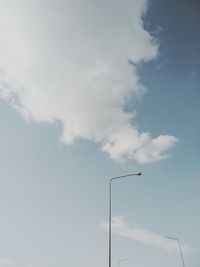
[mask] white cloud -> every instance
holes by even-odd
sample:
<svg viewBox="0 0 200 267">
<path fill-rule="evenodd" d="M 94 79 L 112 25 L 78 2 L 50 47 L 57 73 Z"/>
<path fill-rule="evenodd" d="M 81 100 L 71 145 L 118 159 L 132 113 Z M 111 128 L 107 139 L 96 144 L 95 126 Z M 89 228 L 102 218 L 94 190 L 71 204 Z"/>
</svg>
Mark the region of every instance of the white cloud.
<svg viewBox="0 0 200 267">
<path fill-rule="evenodd" d="M 163 236 L 159 235 L 155 233 L 141 228 L 137 228 L 133 226 L 129 226 L 125 221 L 123 217 L 113 217 L 112 220 L 112 233 L 115 235 L 123 237 L 137 241 L 146 245 L 150 245 L 156 247 L 165 251 L 170 252 L 176 251 L 179 249 L 178 246 L 177 242 L 169 240 Z M 107 231 L 108 229 L 108 224 L 104 222 L 104 223 L 99 224 L 101 228 Z M 187 251 L 191 251 L 191 250 L 188 245 L 182 245 L 182 250 Z"/>
<path fill-rule="evenodd" d="M 160 136 L 156 138 L 152 138 L 148 133 L 139 133 L 138 130 L 130 125 L 124 125 L 124 127 L 118 131 L 109 136 L 107 140 L 105 145 L 103 146 L 103 150 L 108 152 L 113 159 L 116 160 L 134 159 L 141 164 L 149 163 L 167 158 L 170 155 L 163 153 L 173 147 L 178 140 L 178 139 L 172 136 L 164 135 L 166 136 Z"/>
<path fill-rule="evenodd" d="M 140 99 L 146 91 L 138 76 L 136 66 L 140 61 L 149 61 L 157 56 L 158 48 L 155 41 L 148 32 L 144 30 L 141 18 L 147 7 L 147 0 L 127 0 L 123 1 L 115 0 L 90 1 L 54 0 L 18 0 L 14 1 L 8 0 L 0 0 L 0 96 L 7 101 L 27 119 L 31 121 L 52 123 L 59 121 L 63 127 L 61 140 L 67 144 L 72 144 L 78 137 L 102 143 L 102 150 L 108 153 L 112 159 L 122 161 L 128 159 L 137 161 L 141 163 L 148 163 L 163 159 L 168 156 L 167 151 L 174 146 L 177 141 L 176 137 L 165 135 L 154 138 L 148 133 L 140 133 L 134 122 L 134 113 L 125 112 L 126 102 Z M 132 61 L 135 65 L 128 64 L 128 60 Z"/>
<path fill-rule="evenodd" d="M 16 263 L 14 260 L 6 258 L 0 257 L 0 267 L 31 267 L 31 265 L 25 265 Z"/>
</svg>

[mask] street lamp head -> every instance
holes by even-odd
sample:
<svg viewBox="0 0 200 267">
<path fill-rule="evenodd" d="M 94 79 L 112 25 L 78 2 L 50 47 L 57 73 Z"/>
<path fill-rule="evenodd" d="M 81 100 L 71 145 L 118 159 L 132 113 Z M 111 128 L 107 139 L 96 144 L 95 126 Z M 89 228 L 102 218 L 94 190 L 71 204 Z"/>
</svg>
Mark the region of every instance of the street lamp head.
<svg viewBox="0 0 200 267">
<path fill-rule="evenodd" d="M 133 175 L 141 176 L 142 174 L 142 172 L 135 172 L 137 173 L 133 173 Z"/>
</svg>

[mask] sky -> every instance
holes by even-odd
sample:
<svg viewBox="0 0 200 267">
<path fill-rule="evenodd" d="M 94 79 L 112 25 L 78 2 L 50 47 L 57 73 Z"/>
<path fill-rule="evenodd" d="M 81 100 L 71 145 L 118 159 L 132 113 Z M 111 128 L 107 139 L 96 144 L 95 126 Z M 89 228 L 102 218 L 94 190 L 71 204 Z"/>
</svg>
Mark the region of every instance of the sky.
<svg viewBox="0 0 200 267">
<path fill-rule="evenodd" d="M 108 178 L 140 171 L 144 174 L 139 177 L 135 176 L 112 182 L 112 266 L 130 267 L 135 266 L 175 267 L 182 265 L 178 243 L 164 237 L 168 236 L 180 239 L 185 266 L 200 267 L 200 245 L 199 234 L 200 216 L 199 212 L 200 200 L 199 160 L 200 152 L 199 95 L 200 75 L 200 4 L 198 0 L 126 0 L 122 1 L 60 0 L 0 0 L 0 185 L 0 267 L 93 267 L 108 266 Z M 129 260 L 119 261 L 125 258 Z"/>
</svg>

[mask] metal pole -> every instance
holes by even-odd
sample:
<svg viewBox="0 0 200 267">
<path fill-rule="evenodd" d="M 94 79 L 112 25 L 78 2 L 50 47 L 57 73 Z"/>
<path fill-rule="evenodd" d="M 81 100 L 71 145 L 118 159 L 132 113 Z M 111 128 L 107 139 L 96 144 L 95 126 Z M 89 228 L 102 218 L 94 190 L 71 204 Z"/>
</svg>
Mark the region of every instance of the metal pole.
<svg viewBox="0 0 200 267">
<path fill-rule="evenodd" d="M 112 183 L 112 179 L 110 179 L 109 184 L 109 267 L 111 267 L 111 240 L 112 242 L 111 237 L 112 239 L 111 234 L 111 211 L 112 205 L 111 201 L 112 195 L 111 196 L 112 192 L 111 187 Z"/>
<path fill-rule="evenodd" d="M 111 255 L 112 253 L 112 232 L 111 225 L 112 209 L 112 181 L 114 180 L 123 178 L 131 176 L 139 176 L 143 174 L 141 172 L 137 172 L 137 173 L 128 174 L 128 175 L 119 176 L 111 178 L 110 177 L 109 184 L 109 226 L 108 243 L 109 265 L 107 266 L 111 267 L 112 263 L 112 259 L 111 261 L 112 255 Z"/>
<path fill-rule="evenodd" d="M 165 238 L 171 239 L 177 241 L 179 246 L 180 254 L 183 267 L 185 267 L 185 265 L 183 257 L 182 250 L 180 242 L 180 240 L 176 238 L 168 236 L 165 236 Z"/>
<path fill-rule="evenodd" d="M 180 253 L 182 261 L 183 267 L 185 267 L 185 265 L 182 252 L 180 241 L 177 239 L 179 245 Z"/>
</svg>

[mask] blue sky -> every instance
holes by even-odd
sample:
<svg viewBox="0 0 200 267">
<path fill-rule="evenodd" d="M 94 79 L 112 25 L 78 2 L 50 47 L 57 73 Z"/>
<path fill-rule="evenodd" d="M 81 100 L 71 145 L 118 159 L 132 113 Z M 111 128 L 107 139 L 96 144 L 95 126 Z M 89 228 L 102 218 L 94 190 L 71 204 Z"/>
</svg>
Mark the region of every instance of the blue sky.
<svg viewBox="0 0 200 267">
<path fill-rule="evenodd" d="M 181 266 L 181 261 L 176 242 L 166 240 L 163 236 L 167 235 L 179 238 L 183 247 L 183 254 L 186 266 L 197 267 L 200 262 L 199 226 L 200 222 L 199 165 L 199 81 L 200 61 L 199 54 L 200 40 L 199 36 L 200 8 L 198 1 L 163 1 L 127 0 L 122 3 L 118 1 L 31 1 L 27 4 L 25 0 L 10 1 L 0 0 L 0 122 L 0 162 L 1 166 L 0 187 L 0 267 L 106 266 L 108 264 L 106 223 L 108 212 L 108 181 L 109 177 L 127 174 L 133 171 L 142 171 L 144 176 L 117 181 L 113 185 L 113 267 L 122 257 L 129 260 L 120 263 L 122 267 L 136 266 Z"/>
</svg>

